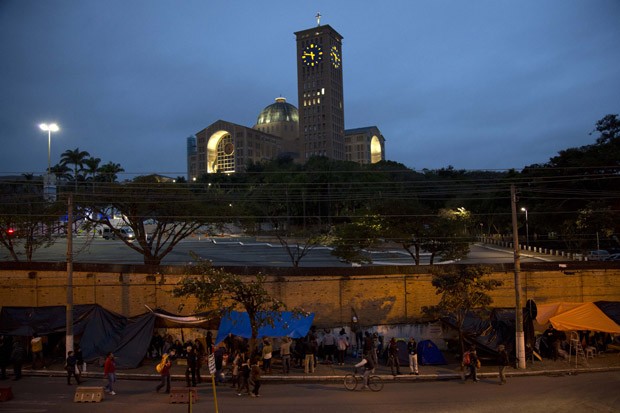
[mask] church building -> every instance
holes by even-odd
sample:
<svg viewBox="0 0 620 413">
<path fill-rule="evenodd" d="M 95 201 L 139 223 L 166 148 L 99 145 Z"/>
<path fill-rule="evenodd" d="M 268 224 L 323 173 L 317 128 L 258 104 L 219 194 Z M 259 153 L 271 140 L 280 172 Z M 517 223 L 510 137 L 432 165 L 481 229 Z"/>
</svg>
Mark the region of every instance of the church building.
<svg viewBox="0 0 620 413">
<path fill-rule="evenodd" d="M 187 139 L 188 180 L 194 180 L 205 173 L 231 173 L 243 171 L 248 162 L 260 162 L 283 156 L 291 157 L 295 162 L 304 163 L 313 156 L 322 156 L 336 160 L 345 160 L 366 164 L 375 163 L 385 159 L 385 140 L 378 128 L 374 126 L 345 130 L 344 109 L 342 37 L 332 26 L 320 24 L 320 14 L 317 14 L 317 26 L 296 33 L 297 53 L 298 108 L 287 102 L 284 97 L 279 97 L 260 112 L 255 123 L 251 128 L 222 120 L 217 121 Z"/>
</svg>

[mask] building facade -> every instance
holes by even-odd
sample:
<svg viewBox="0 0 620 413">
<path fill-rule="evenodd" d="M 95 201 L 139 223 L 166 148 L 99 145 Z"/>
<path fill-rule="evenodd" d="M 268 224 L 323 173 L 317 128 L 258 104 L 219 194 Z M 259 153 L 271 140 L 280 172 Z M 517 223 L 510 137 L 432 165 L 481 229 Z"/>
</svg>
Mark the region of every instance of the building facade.
<svg viewBox="0 0 620 413">
<path fill-rule="evenodd" d="M 385 140 L 379 129 L 375 126 L 367 127 L 345 130 L 345 138 L 346 160 L 363 164 L 372 164 L 385 160 Z"/>
<path fill-rule="evenodd" d="M 227 121 L 219 120 L 188 139 L 188 180 L 194 180 L 203 174 L 214 173 L 231 173 L 244 171 L 249 162 L 257 163 L 276 158 L 281 151 L 283 139 L 279 137 Z M 189 141 L 195 139 L 194 145 Z"/>
</svg>

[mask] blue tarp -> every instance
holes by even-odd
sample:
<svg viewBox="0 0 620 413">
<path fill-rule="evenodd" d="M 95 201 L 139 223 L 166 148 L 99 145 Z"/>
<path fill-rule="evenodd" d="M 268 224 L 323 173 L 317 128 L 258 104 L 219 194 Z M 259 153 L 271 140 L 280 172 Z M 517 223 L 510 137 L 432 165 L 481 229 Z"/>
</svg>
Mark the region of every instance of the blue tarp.
<svg viewBox="0 0 620 413">
<path fill-rule="evenodd" d="M 306 336 L 312 324 L 314 317 L 314 312 L 306 316 L 289 312 L 280 312 L 274 317 L 274 326 L 269 325 L 259 328 L 258 337 L 282 337 L 287 336 L 293 338 L 301 338 Z M 246 338 L 251 338 L 251 330 L 249 318 L 247 312 L 238 312 L 234 311 L 222 316 L 216 339 L 216 344 L 220 343 L 230 334 Z"/>
</svg>

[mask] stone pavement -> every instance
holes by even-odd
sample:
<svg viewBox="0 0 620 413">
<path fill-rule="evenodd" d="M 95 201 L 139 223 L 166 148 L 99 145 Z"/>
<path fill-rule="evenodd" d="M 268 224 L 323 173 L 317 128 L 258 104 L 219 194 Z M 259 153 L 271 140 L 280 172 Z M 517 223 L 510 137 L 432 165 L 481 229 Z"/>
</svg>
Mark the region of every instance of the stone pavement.
<svg viewBox="0 0 620 413">
<path fill-rule="evenodd" d="M 529 360 L 525 369 L 506 368 L 507 377 L 538 375 L 566 375 L 607 371 L 620 371 L 620 353 L 616 352 L 601 353 L 593 358 L 589 358 L 586 365 L 582 360 L 576 365 L 573 358 L 570 364 L 566 361 L 554 361 L 547 359 L 533 361 Z M 264 374 L 262 378 L 264 382 L 341 382 L 345 375 L 353 371 L 356 360 L 348 358 L 344 366 L 320 363 L 313 374 L 304 374 L 303 368 L 293 368 L 291 374 L 283 375 L 276 358 L 272 374 Z M 406 382 L 440 380 L 454 380 L 461 379 L 461 372 L 460 365 L 453 360 L 449 360 L 449 365 L 420 365 L 419 370 L 420 375 L 410 375 L 408 365 L 400 368 L 402 375 L 392 376 L 390 368 L 381 363 L 375 372 L 386 381 Z M 143 380 L 159 380 L 159 376 L 154 369 L 158 360 L 151 359 L 145 361 L 140 367 L 133 369 L 116 370 L 118 379 Z M 23 371 L 23 376 L 66 376 L 61 363 L 54 363 L 46 369 L 32 371 L 27 364 Z M 101 379 L 103 375 L 103 368 L 90 363 L 82 377 L 88 382 L 93 379 Z M 483 365 L 477 374 L 482 378 L 498 378 L 497 366 L 485 363 L 482 359 Z M 172 370 L 172 382 L 185 381 L 184 373 L 185 366 L 174 363 Z M 205 365 L 201 371 L 204 386 L 210 383 L 208 370 Z"/>
</svg>

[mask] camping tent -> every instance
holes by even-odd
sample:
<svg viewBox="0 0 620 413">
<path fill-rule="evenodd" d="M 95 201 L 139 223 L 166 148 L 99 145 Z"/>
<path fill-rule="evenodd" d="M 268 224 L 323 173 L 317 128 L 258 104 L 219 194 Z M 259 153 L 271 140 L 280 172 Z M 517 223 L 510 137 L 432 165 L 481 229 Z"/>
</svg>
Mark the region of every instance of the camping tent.
<svg viewBox="0 0 620 413">
<path fill-rule="evenodd" d="M 418 343 L 417 352 L 418 350 L 418 361 L 420 365 L 444 365 L 448 363 L 442 353 L 437 346 L 432 340 L 423 340 Z"/>
<path fill-rule="evenodd" d="M 289 312 L 280 312 L 273 316 L 274 322 L 273 326 L 267 325 L 260 328 L 258 333 L 258 337 L 281 337 L 288 336 L 292 338 L 302 338 L 307 334 L 312 324 L 314 317 L 314 312 L 307 315 L 300 315 Z M 239 312 L 233 311 L 222 316 L 215 343 L 217 344 L 221 342 L 230 334 L 246 338 L 251 338 L 251 330 L 249 317 L 246 312 Z"/>
</svg>

